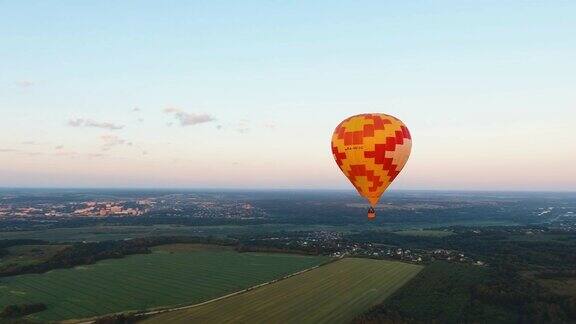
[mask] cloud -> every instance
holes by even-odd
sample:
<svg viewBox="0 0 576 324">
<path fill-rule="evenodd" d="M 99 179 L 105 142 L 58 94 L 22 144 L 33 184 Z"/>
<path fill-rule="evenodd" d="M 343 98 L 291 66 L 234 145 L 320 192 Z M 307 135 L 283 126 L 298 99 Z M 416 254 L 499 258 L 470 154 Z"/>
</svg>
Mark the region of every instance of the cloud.
<svg viewBox="0 0 576 324">
<path fill-rule="evenodd" d="M 22 141 L 21 144 L 24 145 L 39 145 L 41 144 L 35 141 Z"/>
<path fill-rule="evenodd" d="M 250 132 L 249 124 L 250 124 L 248 120 L 246 119 L 241 119 L 239 123 L 238 124 L 236 131 L 241 134 L 246 134 Z"/>
<path fill-rule="evenodd" d="M 139 112 L 142 110 L 140 108 L 136 107 L 131 110 L 133 112 Z"/>
<path fill-rule="evenodd" d="M 212 116 L 208 114 L 197 114 L 185 112 L 177 108 L 165 108 L 164 111 L 165 113 L 173 115 L 179 122 L 181 126 L 190 126 L 210 122 L 217 120 Z"/>
<path fill-rule="evenodd" d="M 80 127 L 84 125 L 84 119 L 76 118 L 78 119 L 70 119 L 68 122 L 68 126 L 75 127 Z"/>
<path fill-rule="evenodd" d="M 93 159 L 94 158 L 102 158 L 106 156 L 106 154 L 100 153 L 80 153 L 73 151 L 63 152 L 65 151 L 59 151 L 53 154 L 56 156 L 71 158 L 83 158 L 81 157 Z"/>
<path fill-rule="evenodd" d="M 133 148 L 141 152 L 142 155 L 146 155 L 149 153 L 138 145 L 124 139 L 116 135 L 110 134 L 106 135 L 99 136 L 103 143 L 100 150 L 104 151 L 108 151 L 116 147 L 120 146 L 124 146 Z M 100 157 L 105 156 L 102 154 L 94 154 L 90 157 Z"/>
<path fill-rule="evenodd" d="M 78 156 L 79 155 L 77 152 L 71 151 L 67 151 L 57 150 L 57 152 L 53 154 L 56 156 L 67 157 L 74 158 Z"/>
<path fill-rule="evenodd" d="M 88 153 L 86 156 L 90 158 L 101 158 L 105 156 L 105 154 L 99 153 Z"/>
<path fill-rule="evenodd" d="M 118 125 L 108 122 L 100 122 L 89 119 L 77 118 L 75 119 L 71 119 L 68 121 L 68 125 L 72 127 L 89 127 L 105 129 L 112 130 L 118 130 L 124 128 L 124 126 L 122 125 Z"/>
<path fill-rule="evenodd" d="M 54 152 L 43 152 L 22 150 L 18 149 L 6 148 L 0 148 L 0 153 L 12 153 L 21 156 L 33 157 L 42 156 L 52 156 L 68 158 L 74 159 L 80 157 L 96 158 L 100 158 L 106 156 L 105 154 L 101 153 L 81 153 L 73 151 L 68 151 L 64 150 L 64 145 L 58 145 L 54 147 Z M 35 141 L 33 145 L 39 145 Z M 126 142 L 127 145 L 132 143 Z"/>
<path fill-rule="evenodd" d="M 133 144 L 120 137 L 115 135 L 110 134 L 108 135 L 104 135 L 100 136 L 100 139 L 104 142 L 102 146 L 102 151 L 107 151 L 117 146 L 127 145 L 128 146 L 132 146 Z"/>
<path fill-rule="evenodd" d="M 248 128 L 241 128 L 237 129 L 237 132 L 241 134 L 245 134 L 249 133 L 250 129 Z"/>
<path fill-rule="evenodd" d="M 181 110 L 177 108 L 168 107 L 163 110 L 165 113 L 176 113 L 181 112 Z"/>
<path fill-rule="evenodd" d="M 277 126 L 274 122 L 268 122 L 263 125 L 263 126 L 268 129 L 273 130 L 275 130 Z"/>
<path fill-rule="evenodd" d="M 16 85 L 22 88 L 28 88 L 33 86 L 34 84 L 34 82 L 32 81 L 26 80 L 16 81 Z"/>
<path fill-rule="evenodd" d="M 33 156 L 37 156 L 42 155 L 45 153 L 30 151 L 32 152 L 15 149 L 8 148 L 10 149 L 3 148 L 5 149 L 0 149 L 0 153 L 13 153 L 18 155 Z"/>
</svg>

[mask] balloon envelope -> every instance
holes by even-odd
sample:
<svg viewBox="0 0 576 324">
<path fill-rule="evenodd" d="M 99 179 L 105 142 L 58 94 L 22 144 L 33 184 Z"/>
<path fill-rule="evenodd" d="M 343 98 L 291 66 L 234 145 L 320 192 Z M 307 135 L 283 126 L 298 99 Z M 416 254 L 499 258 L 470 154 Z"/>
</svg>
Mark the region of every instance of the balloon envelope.
<svg viewBox="0 0 576 324">
<path fill-rule="evenodd" d="M 351 182 L 361 195 L 369 201 L 372 207 L 376 205 L 381 196 L 400 172 L 408 160 L 411 150 L 412 140 L 408 129 L 403 122 L 392 116 L 384 114 L 373 113 L 356 115 L 346 119 L 337 126 L 332 137 L 332 151 L 335 161 L 344 174 Z"/>
</svg>

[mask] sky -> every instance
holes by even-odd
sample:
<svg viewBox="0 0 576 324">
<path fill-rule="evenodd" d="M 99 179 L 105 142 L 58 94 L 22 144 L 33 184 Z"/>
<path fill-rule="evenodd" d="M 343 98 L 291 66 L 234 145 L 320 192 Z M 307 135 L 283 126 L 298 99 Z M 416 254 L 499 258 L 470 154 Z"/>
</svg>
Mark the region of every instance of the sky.
<svg viewBox="0 0 576 324">
<path fill-rule="evenodd" d="M 0 187 L 286 188 L 331 189 L 352 188 L 333 161 L 329 143 L 335 126 L 347 116 L 367 112 L 388 113 L 401 119 L 410 129 L 413 139 L 412 156 L 391 189 L 494 190 L 576 190 L 576 1 L 190 1 L 168 0 L 82 1 L 0 0 Z"/>
</svg>

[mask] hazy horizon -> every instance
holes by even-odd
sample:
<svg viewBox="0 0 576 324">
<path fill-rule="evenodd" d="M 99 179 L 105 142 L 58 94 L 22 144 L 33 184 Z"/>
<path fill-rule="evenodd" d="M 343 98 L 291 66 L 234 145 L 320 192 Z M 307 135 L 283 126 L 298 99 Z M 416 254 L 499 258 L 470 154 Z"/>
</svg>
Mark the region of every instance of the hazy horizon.
<svg viewBox="0 0 576 324">
<path fill-rule="evenodd" d="M 20 187 L 0 187 L 0 191 L 21 190 L 56 190 L 54 191 L 63 190 L 80 191 L 84 190 L 89 191 L 104 191 L 108 190 L 113 191 L 151 191 L 212 192 L 224 192 L 228 191 L 249 192 L 281 191 L 292 192 L 335 192 L 350 193 L 356 195 L 357 191 L 352 188 L 316 188 L 294 187 L 27 187 L 24 186 Z M 544 194 L 549 193 L 576 194 L 576 190 L 536 190 L 490 189 L 390 189 L 385 192 L 383 196 L 384 197 L 390 194 L 401 193 L 421 192 L 440 193 L 532 193 L 540 193 Z M 383 199 L 382 203 L 386 203 Z"/>
</svg>

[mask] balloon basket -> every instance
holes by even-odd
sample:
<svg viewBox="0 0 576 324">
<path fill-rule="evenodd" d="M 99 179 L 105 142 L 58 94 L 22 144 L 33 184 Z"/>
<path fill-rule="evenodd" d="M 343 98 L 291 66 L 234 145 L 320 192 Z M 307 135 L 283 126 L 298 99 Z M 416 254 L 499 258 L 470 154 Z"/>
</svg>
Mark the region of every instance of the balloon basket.
<svg viewBox="0 0 576 324">
<path fill-rule="evenodd" d="M 375 220 L 376 216 L 375 210 L 371 207 L 370 207 L 368 211 L 368 212 L 367 216 L 369 221 L 371 221 Z"/>
</svg>

